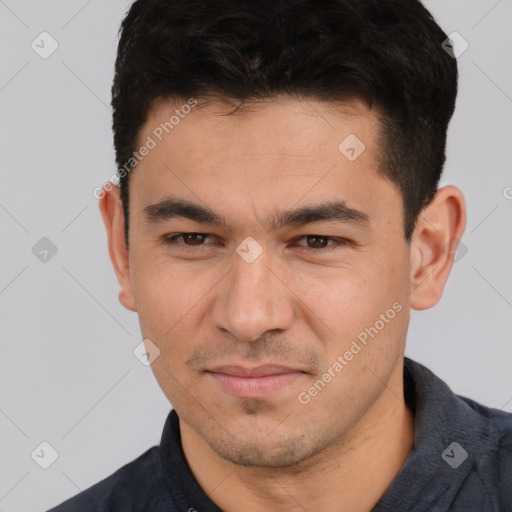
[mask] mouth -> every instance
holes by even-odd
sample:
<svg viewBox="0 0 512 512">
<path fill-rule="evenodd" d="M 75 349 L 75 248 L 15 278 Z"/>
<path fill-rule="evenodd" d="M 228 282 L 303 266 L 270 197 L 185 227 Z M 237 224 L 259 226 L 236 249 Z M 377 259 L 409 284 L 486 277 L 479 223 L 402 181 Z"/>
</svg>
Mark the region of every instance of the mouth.
<svg viewBox="0 0 512 512">
<path fill-rule="evenodd" d="M 306 372 L 301 370 L 284 366 L 272 365 L 257 366 L 259 367 L 225 366 L 220 366 L 206 372 L 223 390 L 240 398 L 264 398 L 275 394 L 279 391 L 290 386 L 305 376 Z"/>
</svg>

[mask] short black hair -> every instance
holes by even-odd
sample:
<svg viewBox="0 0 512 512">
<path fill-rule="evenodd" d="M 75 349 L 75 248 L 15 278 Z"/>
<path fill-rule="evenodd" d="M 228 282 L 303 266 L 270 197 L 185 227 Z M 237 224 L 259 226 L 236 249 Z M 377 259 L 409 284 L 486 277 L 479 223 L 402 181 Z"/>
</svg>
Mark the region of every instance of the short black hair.
<svg viewBox="0 0 512 512">
<path fill-rule="evenodd" d="M 362 98 L 379 113 L 379 174 L 397 186 L 403 199 L 403 227 L 405 239 L 409 244 L 421 210 L 430 203 L 436 193 L 444 164 L 447 128 L 455 107 L 458 75 L 456 59 L 441 47 L 446 35 L 419 0 L 137 0 L 131 6 L 121 25 L 112 94 L 114 145 L 125 221 L 125 232 L 127 249 L 129 217 L 128 200 L 129 169 L 136 165 L 133 158 L 140 130 L 154 101 L 160 99 L 215 98 L 241 106 L 283 94 L 332 102 Z"/>
</svg>

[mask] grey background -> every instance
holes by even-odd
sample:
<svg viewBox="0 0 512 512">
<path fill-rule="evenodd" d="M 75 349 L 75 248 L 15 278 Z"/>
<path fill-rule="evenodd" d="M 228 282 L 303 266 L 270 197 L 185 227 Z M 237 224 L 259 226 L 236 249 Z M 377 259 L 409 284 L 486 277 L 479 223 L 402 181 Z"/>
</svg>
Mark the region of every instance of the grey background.
<svg viewBox="0 0 512 512">
<path fill-rule="evenodd" d="M 0 199 L 1 256 L 0 275 L 0 512 L 43 511 L 93 484 L 158 443 L 170 406 L 148 367 L 143 366 L 131 352 L 142 341 L 137 316 L 123 308 L 118 301 L 118 285 L 108 257 L 105 233 L 93 191 L 115 172 L 111 132 L 110 91 L 118 28 L 130 1 L 58 1 L 0 0 L 0 112 L 1 176 Z M 413 312 L 406 354 L 431 368 L 457 392 L 488 405 L 512 411 L 511 343 L 512 319 L 512 238 L 511 219 L 512 201 L 503 194 L 512 184 L 512 56 L 512 1 L 431 0 L 425 3 L 448 34 L 457 30 L 470 45 L 459 58 L 460 90 L 456 112 L 449 131 L 448 158 L 442 184 L 455 183 L 466 195 L 469 222 L 462 240 L 468 251 L 456 262 L 440 303 L 431 310 Z M 33 40 L 45 30 L 60 44 L 56 52 L 44 60 L 30 47 Z M 58 459 L 45 471 L 30 456 L 43 440 L 48 442 L 58 451 Z M 45 263 L 36 258 L 31 249 L 44 236 L 57 247 L 57 253 Z"/>
</svg>

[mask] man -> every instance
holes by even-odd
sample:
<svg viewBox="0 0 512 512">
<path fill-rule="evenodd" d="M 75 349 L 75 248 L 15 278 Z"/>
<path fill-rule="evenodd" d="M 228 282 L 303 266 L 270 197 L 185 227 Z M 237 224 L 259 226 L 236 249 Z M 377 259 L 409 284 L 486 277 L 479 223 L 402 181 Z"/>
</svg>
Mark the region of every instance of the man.
<svg viewBox="0 0 512 512">
<path fill-rule="evenodd" d="M 138 314 L 148 356 L 158 382 L 172 406 L 160 443 L 98 484 L 57 507 L 52 511 L 353 511 L 512 511 L 512 416 L 457 396 L 426 368 L 404 357 L 410 310 L 431 308 L 440 300 L 466 220 L 463 195 L 454 185 L 437 189 L 445 158 L 446 130 L 454 109 L 457 87 L 456 60 L 441 46 L 447 37 L 418 0 L 342 0 L 222 1 L 136 0 L 122 25 L 113 89 L 114 137 L 120 186 L 105 185 L 99 196 L 113 266 L 120 283 L 120 303 Z"/>
</svg>

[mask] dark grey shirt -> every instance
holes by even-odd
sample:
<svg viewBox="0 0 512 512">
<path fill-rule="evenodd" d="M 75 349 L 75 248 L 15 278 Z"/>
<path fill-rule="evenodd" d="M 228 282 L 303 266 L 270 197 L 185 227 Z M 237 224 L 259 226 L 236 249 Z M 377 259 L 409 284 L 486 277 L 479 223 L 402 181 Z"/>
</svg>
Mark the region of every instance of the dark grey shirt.
<svg viewBox="0 0 512 512">
<path fill-rule="evenodd" d="M 405 401 L 415 415 L 415 438 L 413 447 L 401 470 L 372 512 L 512 512 L 512 414 L 485 407 L 469 399 L 455 395 L 444 382 L 423 366 L 405 357 L 404 378 Z M 179 417 L 172 409 L 165 423 L 160 445 L 152 448 L 108 477 L 48 512 L 222 512 L 206 495 L 193 476 L 188 466 L 181 447 Z"/>
</svg>

